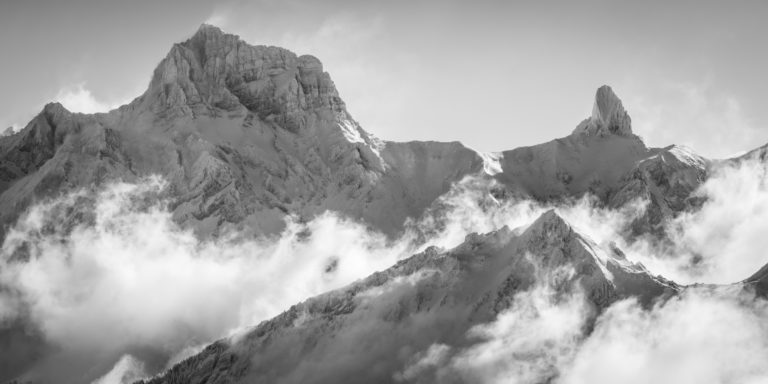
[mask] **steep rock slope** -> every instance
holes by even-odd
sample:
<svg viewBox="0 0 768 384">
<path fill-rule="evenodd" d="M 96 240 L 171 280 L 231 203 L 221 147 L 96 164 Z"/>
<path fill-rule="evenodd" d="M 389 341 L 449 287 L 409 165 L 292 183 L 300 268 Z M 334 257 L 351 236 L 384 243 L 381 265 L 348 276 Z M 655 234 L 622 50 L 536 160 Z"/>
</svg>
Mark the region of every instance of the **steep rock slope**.
<svg viewBox="0 0 768 384">
<path fill-rule="evenodd" d="M 673 294 L 680 289 L 676 284 L 649 274 L 642 265 L 629 263 L 617 249 L 603 250 L 573 228 L 553 211 L 548 211 L 527 228 L 514 231 L 506 228 L 484 235 L 471 234 L 461 246 L 444 252 L 431 248 L 346 288 L 319 296 L 297 305 L 274 319 L 264 322 L 234 341 L 219 341 L 149 383 L 232 383 L 249 382 L 298 383 L 393 382 L 395 373 L 417 352 L 437 343 L 464 347 L 472 342 L 466 338 L 467 331 L 474 325 L 491 321 L 502 311 L 515 306 L 514 295 L 531 288 L 543 279 L 549 280 L 558 293 L 570 295 L 577 290 L 583 291 L 595 313 L 620 298 L 635 296 L 648 305 L 656 298 Z"/>
</svg>

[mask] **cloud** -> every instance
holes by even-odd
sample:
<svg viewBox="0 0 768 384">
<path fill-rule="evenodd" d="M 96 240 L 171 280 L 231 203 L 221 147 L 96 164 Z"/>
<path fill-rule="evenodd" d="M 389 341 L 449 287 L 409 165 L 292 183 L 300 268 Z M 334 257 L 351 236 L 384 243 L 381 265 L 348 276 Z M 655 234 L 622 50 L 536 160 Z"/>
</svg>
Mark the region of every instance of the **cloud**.
<svg viewBox="0 0 768 384">
<path fill-rule="evenodd" d="M 661 242 L 648 236 L 625 238 L 622 231 L 642 212 L 642 205 L 636 205 L 637 210 L 630 207 L 623 212 L 598 208 L 584 204 L 561 208 L 560 213 L 585 233 L 600 243 L 615 242 L 632 261 L 641 262 L 651 271 L 682 284 L 706 283 L 713 284 L 730 284 L 744 280 L 768 263 L 768 257 L 764 250 L 768 248 L 768 240 L 764 235 L 764 228 L 768 227 L 768 164 L 758 159 L 754 158 L 739 162 L 719 162 L 712 168 L 710 177 L 693 193 L 693 197 L 703 200 L 702 206 L 694 210 L 684 212 L 666 224 L 665 229 L 667 240 Z"/>
<path fill-rule="evenodd" d="M 717 292 L 695 289 L 661 304 L 649 311 L 644 310 L 633 300 L 619 302 L 608 308 L 598 321 L 595 330 L 579 349 L 573 363 L 564 372 L 558 383 L 567 384 L 596 383 L 674 383 L 678 384 L 735 383 L 760 383 L 768 381 L 768 368 L 765 364 L 768 358 L 768 326 L 764 323 L 768 315 L 768 302 L 754 299 L 745 294 Z"/>
<path fill-rule="evenodd" d="M 582 234 L 605 246 L 613 243 L 622 250 L 631 261 L 643 263 L 650 271 L 683 284 L 703 283 L 728 284 L 746 279 L 767 263 L 768 238 L 764 236 L 764 228 L 768 227 L 768 165 L 760 159 L 754 158 L 739 162 L 719 162 L 712 168 L 710 177 L 692 195 L 704 201 L 700 208 L 682 213 L 666 225 L 667 241 L 661 241 L 649 236 L 626 237 L 626 231 L 636 219 L 645 214 L 648 201 L 641 199 L 633 201 L 618 209 L 609 209 L 589 195 L 577 200 L 546 204 L 520 199 L 498 200 L 493 197 L 493 190 L 498 187 L 495 181 L 469 177 L 458 183 L 431 208 L 419 222 L 411 223 L 416 230 L 426 232 L 425 236 L 431 244 L 449 248 L 462 242 L 468 232 L 486 233 L 506 225 L 512 228 L 523 227 L 548 209 L 554 209 Z"/>
<path fill-rule="evenodd" d="M 518 293 L 512 306 L 491 322 L 473 327 L 467 332 L 467 338 L 476 342 L 467 347 L 435 343 L 425 351 L 415 354 L 413 360 L 394 376 L 398 381 L 417 383 L 439 382 L 452 383 L 507 383 L 530 384 L 549 382 L 556 384 L 659 383 L 691 384 L 742 383 L 762 383 L 768 381 L 768 368 L 765 364 L 768 353 L 768 303 L 736 288 L 714 290 L 701 288 L 694 288 L 646 310 L 634 299 L 619 301 L 607 308 L 596 320 L 581 293 L 558 297 L 545 285 L 540 285 L 529 291 Z"/>
<path fill-rule="evenodd" d="M 466 336 L 480 342 L 468 348 L 438 344 L 420 354 L 395 377 L 408 382 L 431 382 L 538 383 L 554 377 L 553 382 L 563 384 L 598 383 L 723 383 L 728 382 L 755 383 L 768 381 L 768 370 L 764 364 L 768 350 L 768 327 L 763 323 L 768 316 L 768 302 L 742 291 L 736 286 L 720 289 L 689 288 L 680 296 L 645 310 L 634 300 L 620 301 L 611 306 L 597 319 L 593 334 L 583 334 L 590 324 L 589 313 L 576 296 L 556 301 L 543 288 L 517 295 L 514 306 L 490 323 L 473 328 Z M 634 261 L 643 261 L 652 271 L 685 283 L 700 281 L 728 284 L 744 279 L 766 263 L 763 229 L 768 225 L 767 164 L 755 159 L 737 163 L 721 163 L 695 194 L 706 200 L 700 209 L 682 214 L 669 227 L 670 242 L 662 244 L 647 238 L 623 239 L 623 230 L 645 211 L 648 201 L 638 200 L 619 210 L 606 209 L 589 197 L 552 206 L 578 230 L 603 245 L 614 241 Z M 452 243 L 467 231 L 484 230 L 506 224 L 512 227 L 537 216 L 550 206 L 523 200 L 498 201 L 490 195 L 494 182 L 486 185 L 477 180 L 465 180 L 464 189 L 460 184 L 438 202 L 448 209 L 432 213 L 422 224 L 443 233 L 435 239 Z M 453 219 L 442 225 L 442 213 Z"/>
<path fill-rule="evenodd" d="M 125 103 L 109 103 L 98 99 L 93 95 L 91 91 L 85 88 L 85 84 L 82 83 L 60 89 L 53 100 L 60 102 L 64 107 L 73 112 L 86 113 L 92 113 L 107 112 L 118 107 Z"/>
<path fill-rule="evenodd" d="M 456 371 L 462 378 L 461 382 L 493 383 L 534 383 L 545 382 L 555 376 L 560 368 L 570 361 L 580 341 L 589 310 L 582 293 L 576 293 L 561 298 L 548 286 L 539 286 L 530 291 L 517 294 L 512 308 L 500 314 L 494 322 L 474 327 L 468 332 L 468 336 L 482 341 L 454 356 L 442 375 L 449 376 Z"/>
<path fill-rule="evenodd" d="M 701 281 L 724 284 L 744 280 L 768 262 L 768 256 L 765 252 L 768 247 L 768 240 L 763 229 L 768 228 L 768 170 L 765 163 L 756 158 L 735 164 L 726 164 L 715 169 L 714 173 L 695 194 L 708 200 L 699 211 L 684 213 L 673 222 L 671 231 L 679 253 L 684 253 L 698 261 L 692 273 Z"/>
<path fill-rule="evenodd" d="M 114 366 L 110 372 L 96 380 L 91 384 L 131 384 L 147 376 L 145 372 L 143 363 L 139 361 L 130 355 L 124 355 Z"/>
<path fill-rule="evenodd" d="M 223 29 L 227 28 L 231 24 L 233 16 L 235 15 L 238 8 L 234 2 L 227 3 L 222 3 L 216 4 L 215 8 L 204 22 L 206 24 L 213 25 Z"/>
<path fill-rule="evenodd" d="M 412 363 L 407 366 L 402 372 L 395 372 L 394 379 L 399 382 L 416 380 L 419 376 L 423 375 L 428 371 L 443 366 L 448 358 L 451 350 L 451 347 L 444 344 L 433 344 L 425 351 L 415 354 Z"/>
</svg>

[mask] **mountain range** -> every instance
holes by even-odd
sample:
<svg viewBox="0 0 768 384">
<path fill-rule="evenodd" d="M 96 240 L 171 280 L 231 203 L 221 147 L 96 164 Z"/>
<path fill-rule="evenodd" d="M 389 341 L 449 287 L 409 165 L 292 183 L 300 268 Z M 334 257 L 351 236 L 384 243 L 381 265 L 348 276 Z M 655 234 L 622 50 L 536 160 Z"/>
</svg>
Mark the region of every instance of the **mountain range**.
<svg viewBox="0 0 768 384">
<path fill-rule="evenodd" d="M 440 200 L 468 179 L 479 180 L 489 189 L 479 191 L 500 203 L 524 199 L 550 206 L 589 197 L 600 207 L 617 211 L 638 201 L 647 201 L 645 211 L 620 232 L 627 238 L 646 236 L 660 243 L 668 241 L 665 225 L 680 215 L 698 210 L 707 200 L 696 193 L 718 167 L 751 159 L 766 160 L 766 145 L 735 159 L 707 159 L 680 145 L 651 149 L 632 131 L 631 119 L 619 98 L 609 86 L 597 88 L 592 113 L 566 136 L 545 143 L 496 153 L 481 153 L 456 142 L 394 142 L 383 140 L 364 130 L 352 117 L 319 59 L 272 46 L 254 46 L 211 25 L 203 25 L 190 39 L 174 45 L 155 70 L 146 91 L 131 102 L 107 113 L 85 114 L 71 112 L 58 103 L 50 103 L 20 131 L 0 138 L 0 235 L 2 239 L 33 204 L 76 190 L 93 190 L 114 181 L 137 182 L 156 174 L 168 183 L 160 195 L 176 224 L 204 239 L 235 233 L 243 237 L 270 238 L 284 231 L 288 220 L 305 222 L 331 211 L 395 240 L 429 215 L 436 226 L 451 219 Z M 493 321 L 516 305 L 519 295 L 546 284 L 552 301 L 583 294 L 589 315 L 581 331 L 588 334 L 602 311 L 619 300 L 634 298 L 647 308 L 691 289 L 669 280 L 628 259 L 619 247 L 599 244 L 551 209 L 520 228 L 502 227 L 486 234 L 469 234 L 461 245 L 450 249 L 431 247 L 346 287 L 313 297 L 238 335 L 222 339 L 144 383 L 218 383 L 475 382 L 471 379 L 434 370 L 414 376 L 403 372 L 416 355 L 437 345 L 456 350 L 471 346 L 470 329 Z M 25 379 L 41 353 L 39 336 L 17 323 L 0 330 L 0 349 L 14 352 L 0 355 L 1 380 Z M 768 290 L 768 265 L 737 286 L 765 295 Z M 15 253 L 8 256 L 18 263 L 29 262 L 29 255 Z M 539 377 L 541 383 L 553 382 L 555 371 Z M 72 226 L 89 218 L 72 214 Z"/>
</svg>

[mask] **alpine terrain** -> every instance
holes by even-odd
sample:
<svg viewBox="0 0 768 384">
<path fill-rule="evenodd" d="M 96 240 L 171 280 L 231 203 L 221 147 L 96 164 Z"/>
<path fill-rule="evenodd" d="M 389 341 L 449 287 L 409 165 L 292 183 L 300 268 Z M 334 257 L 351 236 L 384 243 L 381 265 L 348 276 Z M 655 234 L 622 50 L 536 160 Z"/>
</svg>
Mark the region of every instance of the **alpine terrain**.
<svg viewBox="0 0 768 384">
<path fill-rule="evenodd" d="M 481 153 L 456 142 L 390 142 L 372 135 L 353 119 L 320 59 L 273 46 L 254 46 L 211 25 L 203 25 L 188 40 L 174 45 L 155 69 L 145 93 L 109 113 L 84 114 L 71 112 L 59 103 L 50 103 L 20 131 L 0 138 L 0 237 L 4 242 L 0 267 L 0 315 L 5 307 L 21 308 L 15 316 L 0 316 L 0 380 L 19 383 L 133 382 L 152 383 L 277 383 L 496 382 L 461 368 L 463 353 L 481 345 L 476 333 L 517 315 L 535 322 L 551 308 L 572 303 L 567 314 L 580 316 L 566 334 L 572 345 L 580 345 L 605 324 L 604 315 L 621 303 L 636 301 L 643 311 L 653 311 L 703 288 L 669 280 L 631 257 L 627 248 L 641 240 L 653 247 L 672 249 L 679 240 L 669 228 L 705 208 L 709 198 L 700 190 L 721 169 L 749 161 L 766 162 L 766 146 L 731 160 L 707 159 L 682 146 L 649 147 L 632 131 L 632 122 L 620 99 L 608 85 L 597 88 L 591 114 L 563 137 L 542 144 L 494 153 Z M 203 244 L 216 244 L 223 239 L 275 241 L 294 223 L 308 223 L 329 213 L 364 227 L 367 234 L 380 234 L 390 246 L 407 242 L 412 251 L 388 268 L 290 306 L 275 317 L 234 330 L 218 330 L 198 348 L 171 362 L 180 350 L 141 344 L 108 354 L 104 361 L 47 360 L 68 347 L 54 344 L 28 304 L 40 298 L 14 284 L 36 281 L 38 275 L 12 272 L 48 259 L 37 252 L 34 242 L 52 238 L 52 245 L 75 241 L 81 229 L 96 224 L 94 193 L 114 183 L 140 183 L 152 177 L 163 180 L 163 187 L 145 202 L 148 207 L 159 201 L 177 228 Z M 534 217 L 521 226 L 496 225 L 488 233 L 460 233 L 464 240 L 447 247 L 433 246 L 435 237 L 459 219 L 455 211 L 457 195 L 466 196 L 490 217 L 519 202 L 530 204 Z M 556 360 L 538 347 L 513 354 L 504 364 L 525 373 L 527 379 L 513 382 L 558 383 L 570 360 Z M 623 212 L 641 204 L 642 209 L 614 229 L 615 239 L 595 238 L 563 209 L 586 202 L 597 212 Z M 34 219 L 34 207 L 66 196 L 76 196 L 56 225 L 41 225 L 34 237 L 21 239 L 22 223 Z M 765 296 L 768 291 L 768 265 L 738 283 L 704 288 Z M 116 359 L 124 354 L 143 358 L 144 368 L 117 370 Z M 87 281 L 92 266 L 83 265 L 74 281 Z M 546 352 L 559 347 L 561 338 L 540 343 Z M 203 314 L 210 303 L 200 302 L 190 313 Z M 333 262 L 317 275 L 333 273 Z M 77 260 L 60 254 L 63 265 Z M 243 295 L 258 298 L 263 292 L 251 291 Z M 89 295 L 86 288 L 71 295 Z M 571 356 L 575 350 L 557 352 Z"/>
</svg>

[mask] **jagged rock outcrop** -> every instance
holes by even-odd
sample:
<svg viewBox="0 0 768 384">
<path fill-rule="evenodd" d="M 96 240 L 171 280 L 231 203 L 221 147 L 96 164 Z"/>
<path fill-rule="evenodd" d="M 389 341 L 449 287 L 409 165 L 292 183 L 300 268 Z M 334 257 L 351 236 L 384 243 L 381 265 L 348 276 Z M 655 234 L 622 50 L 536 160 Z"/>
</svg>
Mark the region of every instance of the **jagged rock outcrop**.
<svg viewBox="0 0 768 384">
<path fill-rule="evenodd" d="M 308 124 L 304 111 L 321 110 L 325 113 L 348 119 L 344 104 L 328 74 L 318 59 L 308 55 L 298 57 L 293 53 L 280 47 L 250 46 L 234 35 L 226 34 L 215 26 L 203 25 L 192 38 L 183 43 L 175 45 L 157 68 L 145 96 L 154 110 L 162 114 L 206 116 L 215 115 L 221 111 L 253 112 L 262 120 L 273 121 L 284 128 L 295 131 Z"/>
<path fill-rule="evenodd" d="M 611 135 L 632 136 L 631 121 L 630 117 L 624 108 L 622 102 L 609 86 L 604 85 L 597 89 L 591 117 L 580 123 L 574 131 L 574 134 L 581 134 L 603 136 Z"/>
<path fill-rule="evenodd" d="M 505 228 L 485 235 L 471 234 L 462 245 L 446 252 L 431 248 L 348 287 L 307 300 L 273 319 L 262 323 L 234 341 L 224 340 L 217 342 L 148 383 L 233 383 L 250 382 L 297 383 L 393 382 L 395 372 L 402 369 L 415 353 L 437 343 L 462 348 L 472 343 L 465 334 L 474 325 L 491 321 L 501 312 L 515 305 L 514 294 L 530 289 L 545 276 L 560 294 L 568 295 L 582 289 L 596 313 L 619 298 L 635 296 L 648 305 L 655 299 L 677 293 L 679 286 L 649 274 L 642 265 L 629 263 L 617 249 L 602 249 L 575 230 L 552 210 L 543 215 L 521 233 Z"/>
</svg>

